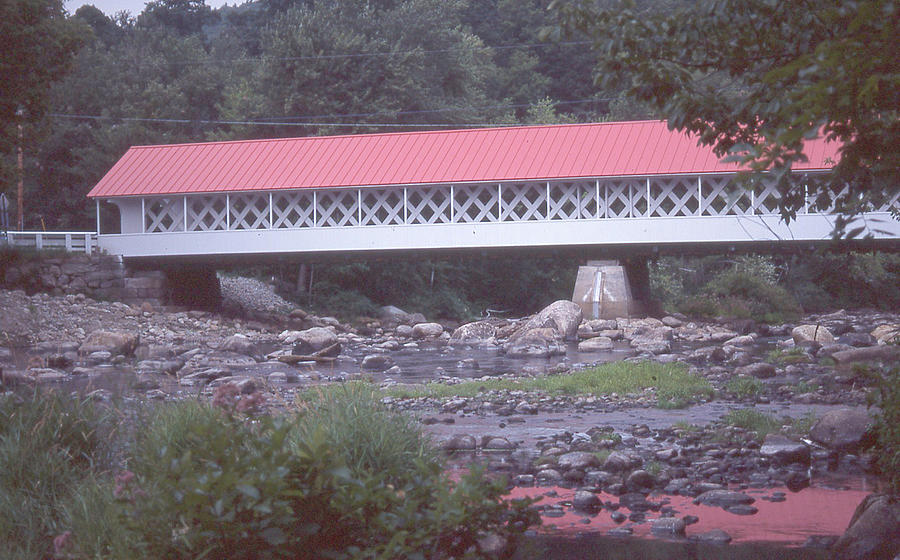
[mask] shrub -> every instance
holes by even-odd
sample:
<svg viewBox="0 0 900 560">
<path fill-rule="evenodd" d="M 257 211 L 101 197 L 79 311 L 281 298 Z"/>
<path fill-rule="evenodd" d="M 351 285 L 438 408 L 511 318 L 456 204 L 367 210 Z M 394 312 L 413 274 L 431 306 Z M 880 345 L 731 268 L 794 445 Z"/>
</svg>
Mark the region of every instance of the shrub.
<svg viewBox="0 0 900 560">
<path fill-rule="evenodd" d="M 297 415 L 249 418 L 236 413 L 237 407 L 221 408 L 193 401 L 165 404 L 140 416 L 141 429 L 134 434 L 127 470 L 116 473 L 115 480 L 86 487 L 65 508 L 73 552 L 86 557 L 207 558 L 480 558 L 479 540 L 491 532 L 506 537 L 516 536 L 538 520 L 528 502 L 504 502 L 505 484 L 492 481 L 476 470 L 457 481 L 449 480 L 437 453 L 412 420 L 388 411 L 369 388 L 353 386 L 324 389 L 304 400 Z M 87 521 L 93 515 L 105 526 L 93 530 Z"/>
<path fill-rule="evenodd" d="M 900 367 L 895 366 L 888 368 L 874 369 L 864 368 L 857 369 L 874 383 L 874 388 L 869 394 L 869 407 L 877 407 L 876 422 L 876 440 L 875 445 L 877 466 L 887 480 L 889 492 L 895 495 L 900 495 Z"/>
</svg>

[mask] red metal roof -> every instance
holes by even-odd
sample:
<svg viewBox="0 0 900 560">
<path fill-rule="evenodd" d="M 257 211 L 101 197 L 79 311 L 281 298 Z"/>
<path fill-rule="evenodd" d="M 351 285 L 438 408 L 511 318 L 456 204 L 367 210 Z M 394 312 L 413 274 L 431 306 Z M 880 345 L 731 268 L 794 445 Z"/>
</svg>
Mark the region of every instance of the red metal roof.
<svg viewBox="0 0 900 560">
<path fill-rule="evenodd" d="M 287 189 L 483 182 L 501 182 L 642 175 L 736 172 L 736 165 L 721 162 L 709 147 L 699 146 L 693 137 L 668 129 L 665 121 L 639 121 L 461 130 L 257 140 L 131 147 L 90 192 L 89 197 L 103 197 Z M 807 163 L 794 166 L 799 170 L 827 170 L 838 158 L 836 144 L 818 140 L 806 143 Z"/>
</svg>

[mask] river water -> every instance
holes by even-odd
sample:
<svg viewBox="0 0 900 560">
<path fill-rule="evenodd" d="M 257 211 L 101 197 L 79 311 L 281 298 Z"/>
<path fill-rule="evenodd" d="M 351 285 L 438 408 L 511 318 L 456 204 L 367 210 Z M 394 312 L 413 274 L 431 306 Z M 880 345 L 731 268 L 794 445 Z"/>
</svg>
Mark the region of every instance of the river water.
<svg viewBox="0 0 900 560">
<path fill-rule="evenodd" d="M 534 558 L 796 558 L 828 558 L 824 551 L 801 547 L 811 537 L 842 534 L 862 497 L 874 490 L 871 481 L 861 476 L 840 479 L 812 477 L 812 486 L 795 494 L 785 489 L 749 489 L 759 513 L 741 517 L 714 507 L 693 505 L 689 497 L 654 495 L 649 499 L 665 503 L 677 516 L 696 515 L 701 521 L 686 528 L 688 537 L 718 528 L 726 531 L 734 541 L 726 548 L 689 542 L 650 539 L 650 523 L 625 523 L 634 533 L 625 539 L 606 536 L 609 530 L 619 527 L 605 509 L 594 515 L 576 512 L 569 506 L 574 490 L 563 488 L 514 488 L 511 497 L 542 496 L 541 504 L 556 505 L 552 517 L 544 517 L 545 525 L 517 555 L 522 560 Z M 719 419 L 730 410 L 749 406 L 742 403 L 714 401 L 678 410 L 650 408 L 612 408 L 607 412 L 563 411 L 511 418 L 463 414 L 441 415 L 443 420 L 423 427 L 437 439 L 461 435 L 493 435 L 507 438 L 525 448 L 534 449 L 540 441 L 563 432 L 585 431 L 596 426 L 611 426 L 623 435 L 634 425 L 645 424 L 652 429 L 669 427 L 680 421 L 702 425 Z M 389 353 L 401 371 L 393 374 L 367 374 L 373 381 L 426 382 L 445 376 L 468 378 L 527 373 L 537 375 L 558 371 L 561 366 L 572 367 L 622 360 L 634 354 L 624 343 L 604 353 L 579 353 L 574 345 L 565 356 L 529 359 L 509 358 L 493 349 L 455 348 L 437 343 L 405 348 Z M 350 347 L 338 361 L 326 364 L 307 363 L 291 366 L 275 361 L 229 367 L 233 374 L 263 378 L 276 371 L 291 371 L 300 373 L 298 380 L 281 386 L 287 393 L 326 380 L 348 379 L 359 375 L 361 358 L 372 348 Z M 131 367 L 97 367 L 91 375 L 75 376 L 61 384 L 65 389 L 85 392 L 100 388 L 119 395 L 131 393 L 136 377 Z M 801 417 L 809 413 L 820 416 L 835 406 L 807 404 L 755 404 L 754 409 L 777 416 Z M 201 387 L 183 387 L 174 377 L 153 376 L 163 390 L 171 394 L 195 394 Z M 780 490 L 787 499 L 772 501 L 767 499 Z M 603 501 L 617 502 L 617 497 L 601 495 Z M 0 359 L 15 368 L 23 365 Z M 659 516 L 651 513 L 648 520 Z"/>
</svg>

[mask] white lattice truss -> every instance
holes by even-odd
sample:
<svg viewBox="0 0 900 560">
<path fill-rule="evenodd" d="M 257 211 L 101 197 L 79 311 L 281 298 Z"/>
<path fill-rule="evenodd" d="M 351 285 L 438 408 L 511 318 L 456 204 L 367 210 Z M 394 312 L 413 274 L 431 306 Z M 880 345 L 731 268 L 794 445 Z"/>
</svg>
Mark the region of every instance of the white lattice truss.
<svg viewBox="0 0 900 560">
<path fill-rule="evenodd" d="M 614 218 L 658 218 L 736 215 L 777 215 L 780 195 L 772 183 L 749 190 L 735 183 L 731 175 L 703 175 L 539 182 L 464 184 L 424 186 L 352 188 L 150 197 L 141 199 L 144 233 L 195 231 L 244 230 L 382 226 L 429 224 L 567 220 L 600 220 Z M 874 211 L 888 211 L 900 202 L 898 194 Z M 831 210 L 816 211 L 814 201 L 807 201 L 803 213 L 827 213 Z"/>
</svg>

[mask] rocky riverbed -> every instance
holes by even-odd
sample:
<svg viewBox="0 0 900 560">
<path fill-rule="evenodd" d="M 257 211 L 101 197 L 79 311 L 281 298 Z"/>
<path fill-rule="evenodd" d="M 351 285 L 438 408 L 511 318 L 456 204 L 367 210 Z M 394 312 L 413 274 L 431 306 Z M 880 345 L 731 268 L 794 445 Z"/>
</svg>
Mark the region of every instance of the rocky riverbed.
<svg viewBox="0 0 900 560">
<path fill-rule="evenodd" d="M 864 476 L 873 462 L 859 447 L 870 432 L 870 418 L 865 406 L 868 383 L 853 363 L 897 363 L 900 314 L 845 310 L 805 317 L 795 324 L 766 325 L 747 320 L 696 322 L 682 316 L 584 321 L 577 305 L 558 301 L 532 317 L 515 320 L 491 318 L 460 326 L 443 324 L 387 306 L 380 315 L 345 324 L 334 318 L 313 316 L 277 296 L 266 283 L 244 278 L 221 278 L 225 304 L 219 312 L 134 306 L 76 296 L 27 295 L 20 291 L 0 291 L 0 370 L 5 390 L 41 385 L 77 389 L 99 399 L 146 401 L 211 395 L 227 385 L 261 408 L 290 407 L 299 392 L 321 383 L 368 380 L 385 389 L 423 381 L 452 385 L 470 381 L 566 375 L 605 361 L 620 359 L 686 363 L 692 373 L 709 381 L 712 391 L 680 403 L 689 408 L 671 412 L 657 409 L 660 399 L 653 387 L 627 394 L 565 395 L 539 391 L 492 390 L 472 396 L 384 397 L 389 406 L 418 415 L 446 451 L 464 463 L 485 462 L 489 471 L 506 474 L 518 487 L 551 486 L 575 490 L 564 505 L 542 506 L 550 517 L 561 506 L 593 517 L 603 512 L 622 527 L 649 522 L 654 534 L 683 535 L 691 520 L 665 508 L 658 496 L 684 496 L 737 515 L 753 515 L 758 509 L 747 489 L 760 488 L 798 490 L 836 474 Z M 762 438 L 752 430 L 719 420 L 730 410 L 750 408 L 785 420 L 782 427 Z M 778 490 L 766 499 L 786 499 Z"/>
</svg>

